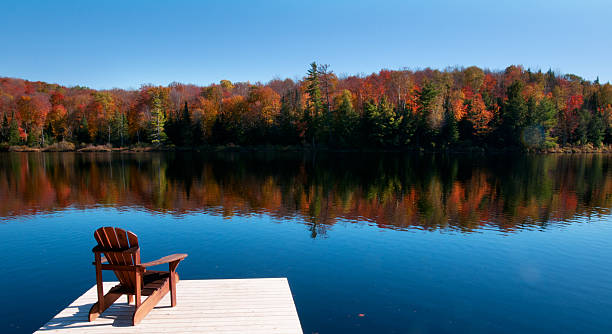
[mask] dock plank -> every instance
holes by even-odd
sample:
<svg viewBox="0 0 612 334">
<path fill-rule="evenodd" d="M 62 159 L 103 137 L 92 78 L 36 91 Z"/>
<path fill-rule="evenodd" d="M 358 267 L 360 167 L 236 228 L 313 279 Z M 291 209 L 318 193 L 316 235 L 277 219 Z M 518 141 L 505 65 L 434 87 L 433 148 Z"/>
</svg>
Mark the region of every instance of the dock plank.
<svg viewBox="0 0 612 334">
<path fill-rule="evenodd" d="M 121 298 L 93 322 L 86 321 L 90 306 L 97 301 L 96 286 L 91 288 L 39 329 L 36 333 L 56 333 L 60 334 L 77 333 L 89 334 L 104 333 L 186 333 L 274 333 L 303 333 L 288 282 L 286 278 L 261 278 L 259 279 L 222 279 L 200 280 L 181 280 L 177 285 L 177 306 L 170 308 L 170 294 L 166 295 L 156 307 L 136 326 L 131 326 L 131 318 L 133 311 L 133 305 L 128 305 L 125 298 Z M 104 282 L 105 292 L 118 283 L 116 282 Z"/>
</svg>

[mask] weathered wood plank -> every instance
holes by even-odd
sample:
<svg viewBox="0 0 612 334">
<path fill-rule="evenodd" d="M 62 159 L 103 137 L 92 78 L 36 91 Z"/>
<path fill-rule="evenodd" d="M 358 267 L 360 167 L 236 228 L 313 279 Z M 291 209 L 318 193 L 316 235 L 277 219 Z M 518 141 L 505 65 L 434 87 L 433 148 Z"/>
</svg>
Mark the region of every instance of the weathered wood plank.
<svg viewBox="0 0 612 334">
<path fill-rule="evenodd" d="M 134 307 L 124 302 L 117 302 L 110 307 L 95 321 L 87 322 L 88 309 L 97 301 L 96 286 L 91 288 L 42 327 L 36 333 L 56 333 L 60 334 L 77 333 L 91 334 L 100 333 L 195 333 L 205 332 L 210 333 L 302 333 L 301 327 L 288 282 L 286 278 L 268 278 L 264 279 L 242 279 L 182 280 L 177 283 L 177 297 L 179 301 L 175 308 L 170 307 L 171 297 L 168 293 L 137 326 L 130 326 Z M 104 282 L 105 291 L 116 284 L 116 282 Z"/>
</svg>

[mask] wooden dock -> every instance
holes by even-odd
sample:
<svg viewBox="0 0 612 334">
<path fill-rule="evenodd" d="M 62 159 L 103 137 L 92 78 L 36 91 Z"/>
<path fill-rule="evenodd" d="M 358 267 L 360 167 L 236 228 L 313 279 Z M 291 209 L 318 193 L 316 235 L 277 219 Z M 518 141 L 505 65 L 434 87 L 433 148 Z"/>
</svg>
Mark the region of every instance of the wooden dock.
<svg viewBox="0 0 612 334">
<path fill-rule="evenodd" d="M 93 322 L 87 322 L 88 311 L 97 298 L 95 285 L 42 327 L 36 333 L 156 333 L 170 334 L 183 333 L 303 333 L 288 282 L 287 278 L 261 278 L 254 279 L 180 280 L 177 285 L 177 307 L 170 308 L 170 294 L 166 295 L 158 305 L 136 326 L 131 326 L 130 318 L 134 308 L 133 304 L 127 305 L 127 298 L 123 301 L 119 300 Z M 105 282 L 104 286 L 106 291 L 119 282 Z"/>
</svg>

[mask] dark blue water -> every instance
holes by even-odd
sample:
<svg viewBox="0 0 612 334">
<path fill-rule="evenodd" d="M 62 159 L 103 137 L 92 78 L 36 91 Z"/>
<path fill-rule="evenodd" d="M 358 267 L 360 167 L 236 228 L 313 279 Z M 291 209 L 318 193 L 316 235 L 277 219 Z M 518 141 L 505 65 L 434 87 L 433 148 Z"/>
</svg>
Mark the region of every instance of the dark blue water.
<svg viewBox="0 0 612 334">
<path fill-rule="evenodd" d="M 304 333 L 612 333 L 612 223 L 609 211 L 612 197 L 611 157 L 591 156 L 520 157 L 499 162 L 500 157 L 427 157 L 309 156 L 259 157 L 237 155 L 228 157 L 118 156 L 7 155 L 0 165 L 0 208 L 4 218 L 0 223 L 0 253 L 2 257 L 0 328 L 1 333 L 26 333 L 37 329 L 96 282 L 92 264 L 93 231 L 100 226 L 118 226 L 135 232 L 140 237 L 143 262 L 174 252 L 190 253 L 179 269 L 182 279 L 268 277 L 288 277 Z"/>
</svg>

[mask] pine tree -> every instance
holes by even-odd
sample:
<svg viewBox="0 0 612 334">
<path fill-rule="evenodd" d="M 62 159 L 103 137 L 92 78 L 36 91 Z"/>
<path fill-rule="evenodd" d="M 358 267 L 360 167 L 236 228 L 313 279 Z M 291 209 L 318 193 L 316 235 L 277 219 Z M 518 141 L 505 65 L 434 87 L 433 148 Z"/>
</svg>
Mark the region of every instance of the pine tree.
<svg viewBox="0 0 612 334">
<path fill-rule="evenodd" d="M 543 98 L 538 104 L 536 108 L 535 119 L 534 123 L 542 127 L 547 133 L 556 125 L 557 119 L 558 111 L 554 103 L 551 99 L 547 98 Z"/>
<path fill-rule="evenodd" d="M 322 96 L 320 86 L 319 73 L 317 64 L 314 62 L 311 63 L 311 67 L 308 71 L 306 81 L 308 82 L 306 91 L 309 95 L 308 101 L 310 110 L 313 116 L 317 115 L 323 110 L 322 103 Z"/>
<path fill-rule="evenodd" d="M 527 110 L 525 120 L 525 125 L 528 126 L 536 125 L 538 116 L 537 113 L 537 104 L 535 98 L 532 96 L 530 96 L 527 102 Z"/>
<path fill-rule="evenodd" d="M 375 104 L 373 100 L 367 103 L 364 107 L 364 112 L 366 118 L 366 126 L 368 129 L 370 142 L 380 147 L 386 147 L 398 145 L 398 142 L 395 137 L 401 121 L 401 117 L 397 117 L 394 108 L 384 96 L 379 103 Z"/>
<path fill-rule="evenodd" d="M 3 116 L 3 120 L 0 129 L 0 142 L 4 143 L 9 141 L 10 125 L 7 115 L 6 111 Z"/>
<path fill-rule="evenodd" d="M 507 88 L 507 99 L 503 105 L 501 115 L 502 117 L 500 130 L 506 144 L 518 144 L 521 137 L 521 132 L 527 121 L 527 105 L 521 93 L 523 85 L 520 81 L 516 81 Z"/>
<path fill-rule="evenodd" d="M 586 144 L 589 140 L 589 129 L 592 122 L 593 115 L 588 110 L 584 109 L 580 111 L 579 118 L 579 122 L 578 126 L 575 131 L 573 141 L 577 143 L 582 145 Z"/>
<path fill-rule="evenodd" d="M 91 140 L 88 123 L 86 117 L 83 116 L 79 125 L 76 132 L 76 136 L 79 143 L 89 143 L 92 141 Z"/>
<path fill-rule="evenodd" d="M 333 127 L 333 132 L 339 138 L 338 142 L 340 146 L 350 146 L 355 145 L 354 138 L 359 121 L 359 117 L 352 104 L 352 99 L 351 92 L 345 89 L 342 93 L 338 107 L 335 113 L 335 117 Z"/>
<path fill-rule="evenodd" d="M 128 131 L 127 116 L 123 113 L 115 112 L 111 120 L 111 137 L 110 141 L 115 145 L 122 147 L 123 146 L 128 135 L 127 129 Z"/>
<path fill-rule="evenodd" d="M 163 145 L 166 141 L 167 137 L 164 131 L 164 125 L 166 121 L 166 117 L 162 105 L 160 98 L 156 95 L 153 99 L 152 103 L 151 118 L 151 124 L 150 122 L 151 130 L 151 143 L 158 145 Z"/>
<path fill-rule="evenodd" d="M 181 141 L 181 146 L 192 146 L 193 142 L 193 128 L 190 114 L 188 108 L 187 102 L 185 102 L 183 110 L 180 117 L 179 124 L 179 130 Z"/>
<path fill-rule="evenodd" d="M 323 111 L 322 96 L 320 86 L 318 66 L 314 61 L 308 71 L 308 74 L 306 78 L 307 86 L 306 91 L 308 94 L 308 105 L 304 119 L 307 126 L 307 136 L 311 139 L 313 147 L 316 145 L 316 138 L 321 137 L 322 132 L 322 109 Z"/>
<path fill-rule="evenodd" d="M 588 141 L 592 143 L 593 145 L 597 147 L 601 145 L 604 138 L 605 132 L 605 123 L 602 115 L 600 112 L 596 112 L 592 116 L 590 121 L 588 125 L 588 133 L 587 137 Z"/>
<path fill-rule="evenodd" d="M 197 146 L 201 145 L 205 143 L 205 133 L 203 129 L 203 127 L 202 120 L 199 118 L 195 118 L 190 126 L 191 131 L 192 135 L 191 139 L 192 141 L 192 145 Z M 216 124 L 220 124 L 222 127 L 222 123 L 217 123 L 217 121 L 216 120 L 213 126 L 213 128 Z M 213 132 L 214 134 L 214 129 Z"/>
<path fill-rule="evenodd" d="M 444 103 L 444 124 L 442 130 L 442 139 L 445 144 L 450 145 L 457 143 L 459 136 L 458 125 L 452 105 L 448 96 L 446 96 Z"/>
<path fill-rule="evenodd" d="M 8 143 L 11 145 L 17 145 L 21 143 L 21 139 L 20 134 L 18 121 L 13 117 L 13 118 L 10 122 L 9 130 L 8 135 Z"/>
<path fill-rule="evenodd" d="M 296 124 L 297 122 L 296 115 L 291 98 L 294 93 L 289 93 L 281 98 L 281 106 L 280 111 L 277 118 L 278 130 L 278 142 L 284 144 L 296 144 L 297 140 L 296 136 L 297 132 Z"/>
<path fill-rule="evenodd" d="M 417 139 L 417 145 L 422 145 L 425 143 L 429 142 L 433 135 L 432 129 L 429 123 L 429 119 L 434 110 L 433 110 L 436 97 L 437 97 L 438 93 L 434 86 L 431 82 L 426 82 L 423 86 L 421 90 L 418 94 L 417 107 L 417 112 L 418 116 L 417 121 L 416 135 Z"/>
<path fill-rule="evenodd" d="M 398 127 L 399 144 L 403 146 L 409 146 L 413 144 L 414 139 L 416 131 L 416 124 L 418 123 L 417 116 L 409 109 L 407 107 L 405 103 L 402 103 L 397 112 L 401 117 L 401 121 Z"/>
</svg>

